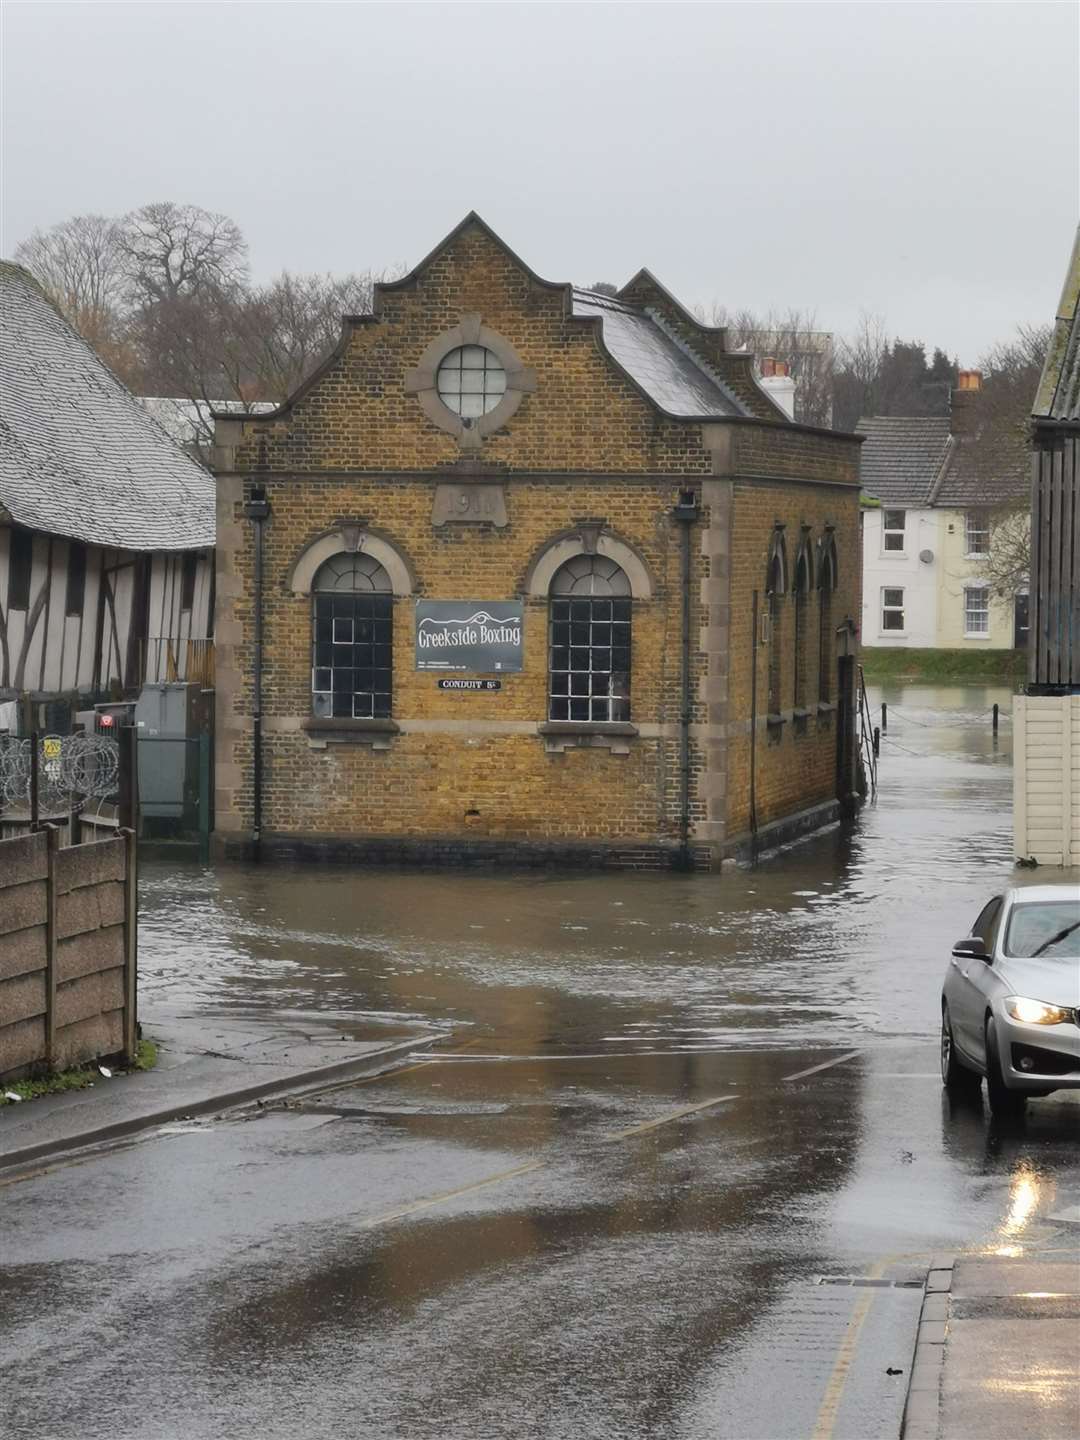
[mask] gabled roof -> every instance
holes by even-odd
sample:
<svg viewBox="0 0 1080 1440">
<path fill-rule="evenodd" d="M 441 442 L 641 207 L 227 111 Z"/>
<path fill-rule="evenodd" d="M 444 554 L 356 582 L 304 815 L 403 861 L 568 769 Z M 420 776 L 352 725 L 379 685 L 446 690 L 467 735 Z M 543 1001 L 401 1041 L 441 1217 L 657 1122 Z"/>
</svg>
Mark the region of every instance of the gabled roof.
<svg viewBox="0 0 1080 1440">
<path fill-rule="evenodd" d="M 867 436 L 861 452 L 861 477 L 863 490 L 884 504 L 912 508 L 929 506 L 931 493 L 945 462 L 950 443 L 950 420 L 946 417 L 914 417 L 880 416 L 860 418 L 855 432 Z"/>
<path fill-rule="evenodd" d="M 1030 459 L 1026 438 L 995 433 L 991 443 L 974 436 L 957 436 L 953 438 L 940 474 L 930 496 L 930 505 L 943 508 L 962 509 L 990 506 L 1028 496 L 1030 484 Z"/>
<path fill-rule="evenodd" d="M 573 313 L 576 317 L 601 319 L 603 344 L 613 359 L 660 410 L 674 417 L 703 419 L 745 416 L 750 413 L 718 377 L 692 356 L 646 311 L 621 300 L 590 291 L 573 290 Z"/>
<path fill-rule="evenodd" d="M 0 503 L 18 525 L 80 541 L 132 550 L 180 550 L 213 546 L 215 539 L 215 489 L 212 475 L 177 446 L 50 303 L 28 271 L 0 261 Z"/>
<path fill-rule="evenodd" d="M 1080 226 L 1078 226 L 1048 352 L 1032 412 L 1035 419 L 1070 422 L 1080 420 L 1080 274 Z"/>
</svg>

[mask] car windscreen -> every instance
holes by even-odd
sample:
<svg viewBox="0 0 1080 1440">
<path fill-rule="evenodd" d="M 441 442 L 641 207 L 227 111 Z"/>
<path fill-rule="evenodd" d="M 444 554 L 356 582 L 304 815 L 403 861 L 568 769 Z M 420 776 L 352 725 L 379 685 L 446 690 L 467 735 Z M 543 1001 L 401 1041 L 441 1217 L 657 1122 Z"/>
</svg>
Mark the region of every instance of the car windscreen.
<svg viewBox="0 0 1080 1440">
<path fill-rule="evenodd" d="M 1020 958 L 1049 957 L 1080 959 L 1080 908 L 1075 901 L 1022 903 L 1014 905 L 1010 917 L 1003 951 L 1007 956 Z"/>
</svg>

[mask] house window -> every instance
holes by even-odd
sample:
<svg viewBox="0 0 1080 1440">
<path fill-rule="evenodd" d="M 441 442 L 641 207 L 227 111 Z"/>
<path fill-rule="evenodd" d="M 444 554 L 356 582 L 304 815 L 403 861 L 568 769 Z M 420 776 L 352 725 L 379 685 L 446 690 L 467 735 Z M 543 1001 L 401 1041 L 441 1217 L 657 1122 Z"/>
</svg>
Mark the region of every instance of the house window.
<svg viewBox="0 0 1080 1440">
<path fill-rule="evenodd" d="M 972 636 L 988 635 L 990 626 L 990 598 L 988 589 L 984 587 L 964 587 L 964 625 L 965 635 Z"/>
<path fill-rule="evenodd" d="M 317 716 L 354 719 L 389 718 L 391 711 L 392 681 L 392 597 L 390 576 L 373 557 L 358 553 L 334 555 L 319 568 L 313 580 L 313 647 L 312 680 L 313 713 Z"/>
<path fill-rule="evenodd" d="M 966 552 L 967 556 L 982 556 L 988 554 L 990 549 L 990 524 L 988 515 L 984 512 L 972 511 L 965 515 Z"/>
<path fill-rule="evenodd" d="M 834 535 L 828 530 L 819 545 L 818 585 L 819 589 L 819 620 L 818 689 L 819 703 L 829 703 L 831 699 L 831 684 L 834 662 L 834 648 L 835 638 L 833 618 L 833 595 L 838 583 L 838 565 Z"/>
<path fill-rule="evenodd" d="M 905 532 L 906 512 L 902 510 L 884 510 L 882 519 L 883 539 L 883 548 L 884 552 L 901 553 L 905 552 Z"/>
<path fill-rule="evenodd" d="M 464 419 L 477 418 L 494 410 L 501 401 L 506 390 L 507 380 L 505 368 L 494 352 L 484 346 L 468 345 L 451 350 L 440 363 L 436 378 L 436 386 L 439 397 L 450 410 Z"/>
<path fill-rule="evenodd" d="M 549 606 L 549 718 L 554 721 L 625 722 L 630 720 L 631 590 L 627 574 L 612 561 L 600 556 L 578 555 L 562 566 L 552 578 Z"/>
<path fill-rule="evenodd" d="M 904 588 L 884 587 L 881 593 L 882 597 L 881 632 L 905 632 Z"/>
<path fill-rule="evenodd" d="M 33 540 L 32 532 L 21 529 L 12 529 L 9 534 L 8 608 L 14 610 L 28 610 L 32 568 Z"/>
<path fill-rule="evenodd" d="M 85 545 L 71 540 L 68 547 L 65 610 L 66 616 L 82 616 L 84 607 L 87 557 Z"/>
</svg>

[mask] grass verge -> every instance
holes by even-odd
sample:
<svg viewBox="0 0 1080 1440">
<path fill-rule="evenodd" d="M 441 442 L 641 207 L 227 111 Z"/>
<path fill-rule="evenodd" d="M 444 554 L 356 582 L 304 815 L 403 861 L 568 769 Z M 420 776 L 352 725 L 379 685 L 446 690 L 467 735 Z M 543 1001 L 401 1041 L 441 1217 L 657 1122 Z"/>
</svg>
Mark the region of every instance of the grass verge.
<svg viewBox="0 0 1080 1440">
<path fill-rule="evenodd" d="M 972 650 L 887 647 L 863 647 L 860 656 L 866 682 L 873 684 L 894 681 L 936 683 L 1022 685 L 1027 675 L 1027 656 L 1023 650 Z"/>
<path fill-rule="evenodd" d="M 5 1082 L 0 1090 L 0 1107 L 38 1098 L 42 1096 L 87 1088 L 102 1079 L 97 1064 L 89 1064 L 39 1078 Z M 152 1069 L 157 1064 L 157 1046 L 151 1039 L 140 1039 L 136 1060 L 131 1066 L 114 1068 L 111 1073 L 116 1076 Z M 10 1099 L 11 1095 L 18 1096 L 17 1100 Z"/>
</svg>

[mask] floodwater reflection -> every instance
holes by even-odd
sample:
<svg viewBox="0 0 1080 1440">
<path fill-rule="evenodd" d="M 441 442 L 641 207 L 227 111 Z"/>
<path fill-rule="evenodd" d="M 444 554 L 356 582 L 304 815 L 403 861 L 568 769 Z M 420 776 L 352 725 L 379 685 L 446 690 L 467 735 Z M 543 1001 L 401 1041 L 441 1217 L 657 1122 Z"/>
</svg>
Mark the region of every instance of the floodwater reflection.
<svg viewBox="0 0 1080 1440">
<path fill-rule="evenodd" d="M 892 688 L 877 800 L 852 829 L 835 829 L 756 866 L 708 876 L 479 874 L 366 871 L 340 867 L 226 866 L 214 872 L 149 862 L 144 868 L 142 966 L 147 999 L 218 1008 L 325 1014 L 343 1023 L 469 1025 L 507 1049 L 608 1046 L 685 1050 L 805 1044 L 923 1035 L 936 1028 L 937 988 L 948 943 L 967 928 L 986 895 L 1011 875 L 1009 726 L 1006 718 L 995 748 L 988 715 L 995 698 L 1008 716 L 1006 690 Z"/>
</svg>

